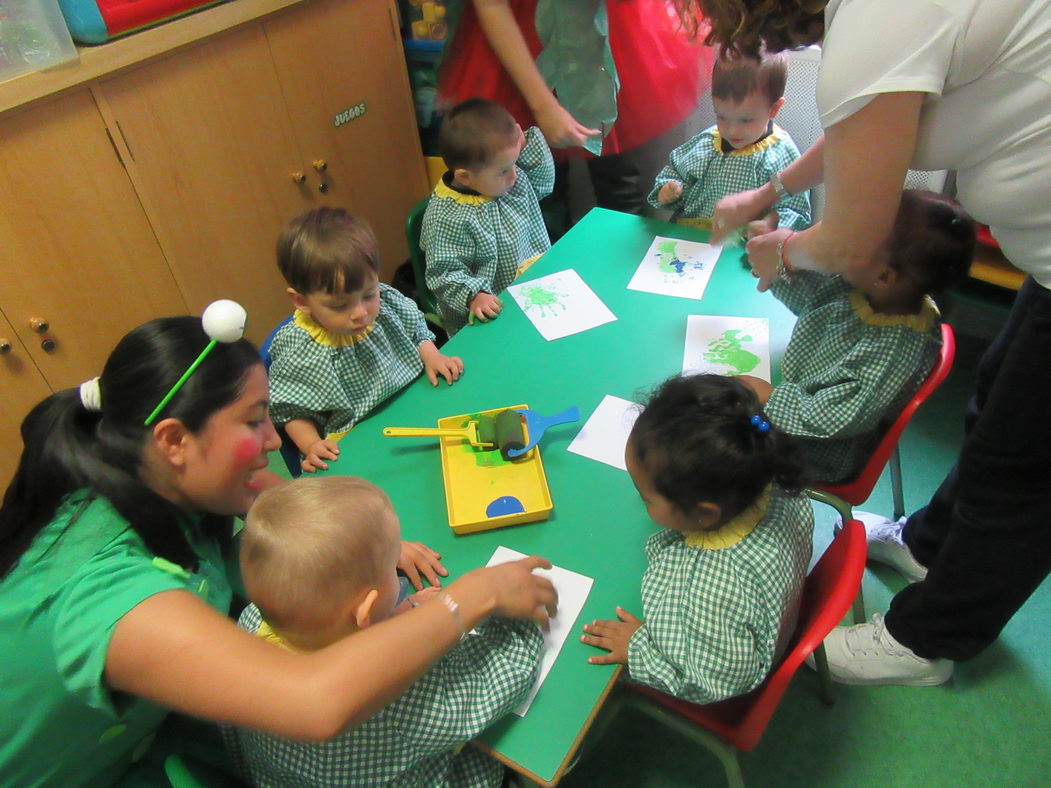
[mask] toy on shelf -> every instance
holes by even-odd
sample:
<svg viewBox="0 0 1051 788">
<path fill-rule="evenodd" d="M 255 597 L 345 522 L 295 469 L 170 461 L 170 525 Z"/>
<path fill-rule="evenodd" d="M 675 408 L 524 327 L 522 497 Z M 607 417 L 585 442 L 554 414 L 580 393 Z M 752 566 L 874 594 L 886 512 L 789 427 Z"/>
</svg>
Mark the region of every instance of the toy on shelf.
<svg viewBox="0 0 1051 788">
<path fill-rule="evenodd" d="M 447 506 L 449 525 L 458 535 L 543 520 L 550 515 L 553 505 L 537 442 L 545 427 L 579 419 L 579 411 L 575 407 L 547 420 L 530 411 L 525 404 L 439 418 L 436 428 L 383 428 L 383 434 L 392 437 L 438 437 Z M 530 425 L 538 424 L 539 433 Z"/>
<path fill-rule="evenodd" d="M 204 7 L 217 4 L 224 0 L 58 0 L 72 37 L 79 42 L 89 44 L 98 44 L 174 18 Z"/>
<path fill-rule="evenodd" d="M 446 10 L 446 4 L 444 0 L 402 0 L 402 7 L 412 38 L 416 40 L 444 41 L 447 35 Z"/>
</svg>

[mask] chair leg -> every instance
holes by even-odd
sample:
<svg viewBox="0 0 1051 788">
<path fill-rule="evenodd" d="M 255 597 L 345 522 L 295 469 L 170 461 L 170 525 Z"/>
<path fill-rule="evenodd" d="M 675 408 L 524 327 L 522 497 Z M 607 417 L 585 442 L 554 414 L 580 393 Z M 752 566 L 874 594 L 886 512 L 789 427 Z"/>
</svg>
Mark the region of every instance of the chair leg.
<svg viewBox="0 0 1051 788">
<path fill-rule="evenodd" d="M 635 693 L 626 693 L 625 703 L 691 740 L 701 744 L 718 758 L 723 767 L 729 788 L 745 788 L 736 749 L 711 732 L 668 711 L 658 704 Z"/>
<path fill-rule="evenodd" d="M 814 652 L 815 666 L 819 677 L 820 695 L 822 701 L 828 705 L 833 705 L 835 702 L 835 698 L 832 681 L 828 665 L 826 652 L 822 641 Z"/>
<path fill-rule="evenodd" d="M 892 484 L 893 500 L 893 519 L 897 520 L 905 515 L 905 509 L 903 495 L 900 455 L 899 450 L 896 445 L 890 459 L 890 467 Z"/>
<path fill-rule="evenodd" d="M 864 603 L 863 594 L 863 590 L 860 585 L 852 607 L 853 618 L 855 624 L 865 623 L 867 619 Z"/>
</svg>

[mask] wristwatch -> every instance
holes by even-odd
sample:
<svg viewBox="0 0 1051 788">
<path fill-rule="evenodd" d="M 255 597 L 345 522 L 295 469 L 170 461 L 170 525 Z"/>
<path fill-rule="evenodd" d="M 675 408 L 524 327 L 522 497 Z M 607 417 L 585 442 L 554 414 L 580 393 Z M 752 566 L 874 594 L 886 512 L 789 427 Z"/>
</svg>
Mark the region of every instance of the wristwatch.
<svg viewBox="0 0 1051 788">
<path fill-rule="evenodd" d="M 792 195 L 785 187 L 780 177 L 780 172 L 773 172 L 770 176 L 769 181 L 775 192 L 778 201 L 782 200 Z"/>
</svg>

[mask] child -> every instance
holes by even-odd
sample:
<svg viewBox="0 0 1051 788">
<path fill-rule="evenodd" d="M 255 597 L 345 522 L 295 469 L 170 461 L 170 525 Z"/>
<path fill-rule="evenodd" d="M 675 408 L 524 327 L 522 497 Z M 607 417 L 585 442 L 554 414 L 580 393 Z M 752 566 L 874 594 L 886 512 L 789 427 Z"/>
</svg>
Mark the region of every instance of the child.
<svg viewBox="0 0 1051 788">
<path fill-rule="evenodd" d="M 327 741 L 289 740 L 255 729 L 231 728 L 224 731 L 235 761 L 256 786 L 316 785 L 321 786 L 500 786 L 504 767 L 466 743 L 520 702 L 535 682 L 543 639 L 535 624 L 496 619 L 479 626 L 480 635 L 467 637 L 421 676 L 405 694 L 364 723 Z M 263 493 L 249 512 L 242 538 L 241 565 L 245 587 L 253 603 L 241 614 L 239 626 L 277 645 L 297 652 L 315 652 L 391 616 L 399 593 L 395 565 L 399 550 L 399 522 L 386 495 L 376 486 L 356 477 L 301 478 Z M 457 615 L 456 603 L 444 593 L 422 593 L 424 605 L 444 604 Z"/>
<path fill-rule="evenodd" d="M 336 460 L 340 451 L 336 442 L 374 407 L 413 381 L 424 370 L 433 386 L 441 375 L 450 386 L 463 372 L 462 360 L 439 353 L 422 314 L 411 300 L 378 279 L 378 250 L 374 234 L 365 222 L 340 209 L 318 208 L 288 222 L 277 243 L 278 266 L 286 281 L 295 312 L 292 321 L 278 331 L 270 346 L 270 408 L 275 423 L 282 425 L 303 456 L 302 467 L 305 472 L 328 468 L 325 460 Z"/>
<path fill-rule="evenodd" d="M 673 209 L 673 220 L 711 230 L 710 221 L 716 202 L 726 195 L 763 186 L 783 169 L 800 156 L 799 151 L 788 133 L 772 122 L 785 102 L 783 95 L 787 77 L 787 57 L 785 53 L 765 54 L 758 61 L 744 57 L 732 59 L 717 58 L 712 72 L 712 97 L 717 123 L 672 151 L 669 163 L 658 175 L 649 199 L 651 206 Z M 774 210 L 761 220 L 771 232 L 779 225 L 804 230 L 810 223 L 810 204 L 806 192 L 790 196 L 786 193 Z"/>
<path fill-rule="evenodd" d="M 626 663 L 630 678 L 694 703 L 709 703 L 749 692 L 767 676 L 794 630 L 800 592 L 811 555 L 813 520 L 810 503 L 799 495 L 800 474 L 791 443 L 767 422 L 754 393 L 737 378 L 709 375 L 675 376 L 662 384 L 638 416 L 625 449 L 626 467 L 653 521 L 664 529 L 649 537 L 645 547 L 649 563 L 641 584 L 644 623 L 618 606 L 618 621 L 595 621 L 585 626 L 582 641 L 611 653 L 589 659 L 590 663 Z"/>
<path fill-rule="evenodd" d="M 834 483 L 854 478 L 876 447 L 887 425 L 896 417 L 936 364 L 941 344 L 940 315 L 929 294 L 941 292 L 965 280 L 975 247 L 975 225 L 954 201 L 933 192 L 906 190 L 902 195 L 894 226 L 874 272 L 831 277 L 796 269 L 772 285 L 771 292 L 798 316 L 782 362 L 782 383 L 772 388 L 765 381 L 749 378 L 772 422 L 782 431 L 798 438 L 808 478 Z"/>
<path fill-rule="evenodd" d="M 445 328 L 450 336 L 476 318 L 484 322 L 497 316 L 503 304 L 497 296 L 551 246 L 538 202 L 551 191 L 554 175 L 551 153 L 538 127 L 530 128 L 524 135 L 508 111 L 485 99 L 469 99 L 454 107 L 445 117 L 439 133 L 439 149 L 448 170 L 435 187 L 423 220 L 420 245 L 426 255 L 426 283 L 436 296 Z"/>
</svg>

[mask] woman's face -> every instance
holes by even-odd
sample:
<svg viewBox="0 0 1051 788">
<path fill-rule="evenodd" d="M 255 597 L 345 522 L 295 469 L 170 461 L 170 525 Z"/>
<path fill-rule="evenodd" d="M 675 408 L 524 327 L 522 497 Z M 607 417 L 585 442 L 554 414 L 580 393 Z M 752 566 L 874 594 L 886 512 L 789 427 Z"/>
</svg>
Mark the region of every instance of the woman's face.
<svg viewBox="0 0 1051 788">
<path fill-rule="evenodd" d="M 268 384 L 264 366 L 260 363 L 250 368 L 246 374 L 241 396 L 212 415 L 198 434 L 185 433 L 181 464 L 176 470 L 174 483 L 184 506 L 200 511 L 223 515 L 242 514 L 247 511 L 260 490 L 255 474 L 268 465 L 267 452 L 280 448 L 280 440 L 269 418 L 268 407 Z"/>
</svg>

